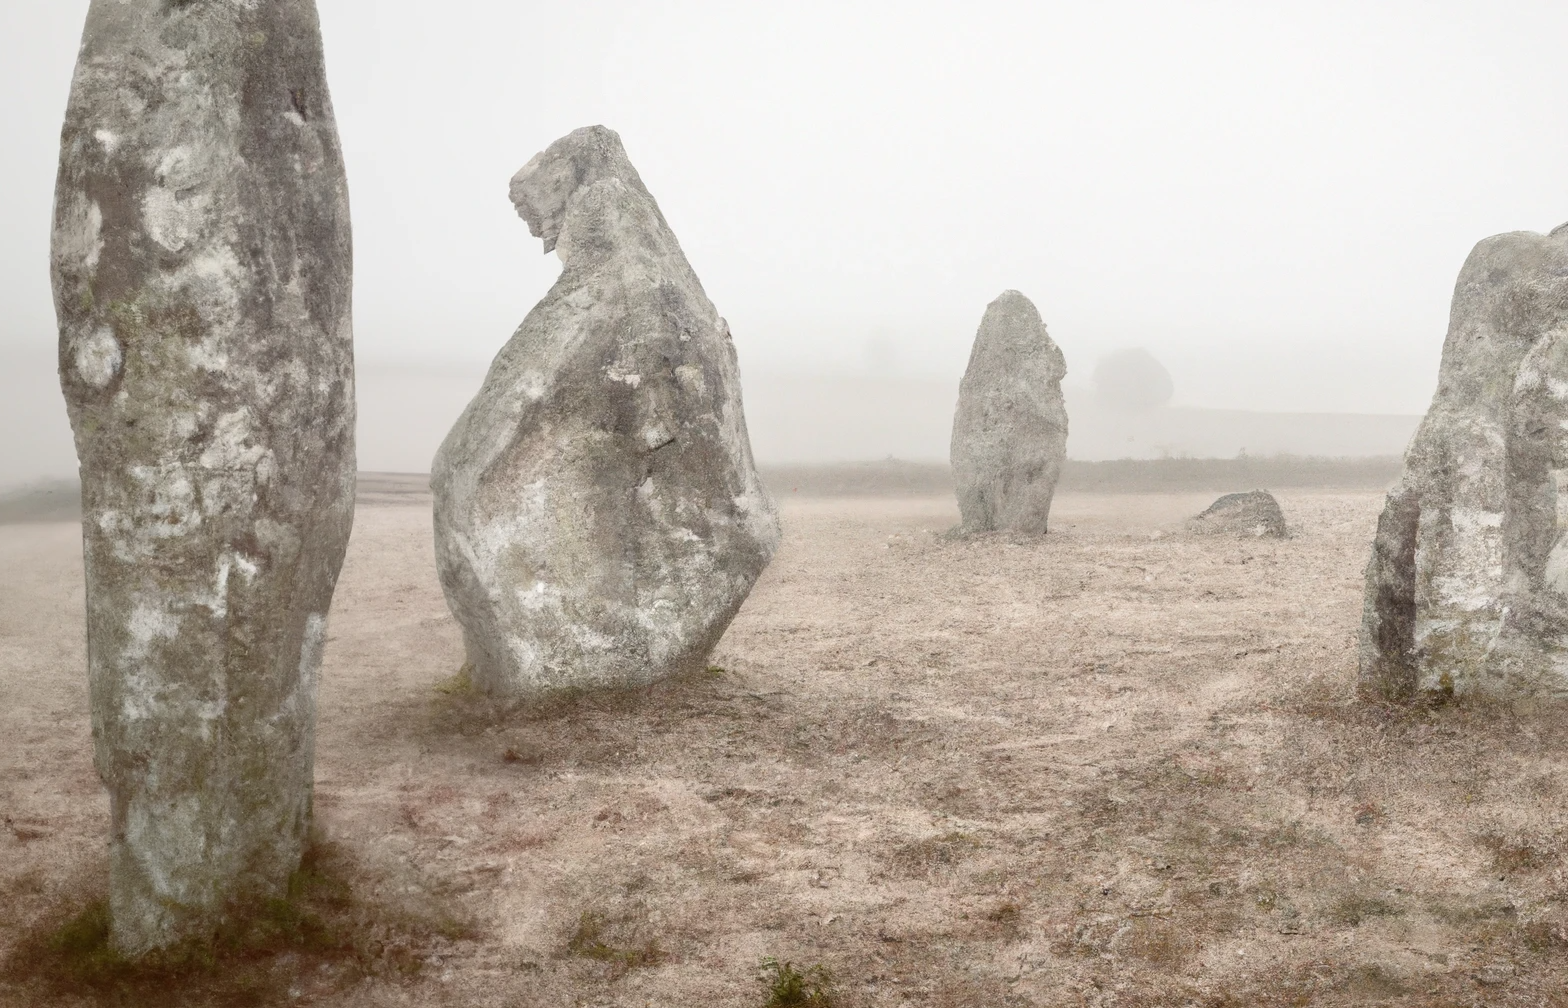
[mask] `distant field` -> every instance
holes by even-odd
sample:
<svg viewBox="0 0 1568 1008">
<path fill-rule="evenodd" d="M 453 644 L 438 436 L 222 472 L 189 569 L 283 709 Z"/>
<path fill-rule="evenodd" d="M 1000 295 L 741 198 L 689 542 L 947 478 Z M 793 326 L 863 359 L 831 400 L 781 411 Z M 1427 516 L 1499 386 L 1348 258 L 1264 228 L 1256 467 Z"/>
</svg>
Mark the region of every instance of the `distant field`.
<svg viewBox="0 0 1568 1008">
<path fill-rule="evenodd" d="M 1279 455 L 1217 459 L 1190 458 L 1136 459 L 1091 462 L 1068 460 L 1058 490 L 1065 492 L 1114 492 L 1228 491 L 1289 488 L 1306 489 L 1387 489 L 1400 475 L 1402 463 L 1398 457 L 1331 458 Z M 813 465 L 761 466 L 763 478 L 776 495 L 796 494 L 815 497 L 945 494 L 953 490 L 952 474 L 947 464 L 889 461 Z"/>
<path fill-rule="evenodd" d="M 1397 457 L 1347 458 L 1343 459 L 1278 455 L 1221 459 L 1134 459 L 1094 462 L 1068 461 L 1058 490 L 1066 492 L 1115 492 L 1228 491 L 1259 489 L 1385 489 L 1398 478 L 1402 463 Z M 952 493 L 953 483 L 949 465 L 893 460 L 759 467 L 764 481 L 776 496 L 837 497 L 926 495 Z M 42 482 L 0 496 L 0 523 L 77 520 L 80 516 L 79 487 L 73 479 Z M 361 504 L 422 503 L 428 496 L 428 474 L 365 472 L 358 476 L 358 498 Z"/>
</svg>

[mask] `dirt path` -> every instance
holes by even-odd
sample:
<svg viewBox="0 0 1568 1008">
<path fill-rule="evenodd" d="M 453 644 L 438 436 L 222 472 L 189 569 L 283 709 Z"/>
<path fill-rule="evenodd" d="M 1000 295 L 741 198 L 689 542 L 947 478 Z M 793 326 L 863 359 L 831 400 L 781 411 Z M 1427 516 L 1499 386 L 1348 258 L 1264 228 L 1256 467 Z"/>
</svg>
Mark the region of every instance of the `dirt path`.
<svg viewBox="0 0 1568 1008">
<path fill-rule="evenodd" d="M 1380 494 L 1305 492 L 1279 495 L 1295 536 L 1282 542 L 1191 538 L 1178 529 L 1214 495 L 1062 495 L 1044 539 L 942 539 L 957 517 L 948 499 L 785 500 L 785 544 L 717 651 L 708 676 L 623 695 L 587 697 L 507 719 L 438 689 L 461 664 L 461 645 L 434 578 L 426 508 L 362 507 L 334 611 L 321 697 L 317 807 L 323 828 L 351 856 L 358 885 L 374 898 L 443 907 L 478 926 L 420 949 L 419 969 L 344 986 L 329 973 L 294 978 L 292 1003 L 346 1005 L 763 1005 L 755 964 L 764 955 L 832 968 L 844 1005 L 1040 1005 L 1553 1004 L 1568 972 L 1560 707 L 1513 711 L 1467 704 L 1399 716 L 1350 703 L 1363 565 Z M 104 808 L 90 765 L 81 668 L 81 584 L 74 526 L 0 526 L 1 727 L 8 743 L 0 784 L 8 827 L 0 839 L 0 943 L 10 942 L 99 869 Z"/>
</svg>

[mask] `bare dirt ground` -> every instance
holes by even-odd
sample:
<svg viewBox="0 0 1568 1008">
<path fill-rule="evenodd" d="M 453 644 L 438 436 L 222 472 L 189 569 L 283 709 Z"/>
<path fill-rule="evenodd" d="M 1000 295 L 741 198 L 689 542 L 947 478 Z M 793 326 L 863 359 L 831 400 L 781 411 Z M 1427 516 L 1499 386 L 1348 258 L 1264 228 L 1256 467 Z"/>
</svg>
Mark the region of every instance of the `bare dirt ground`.
<svg viewBox="0 0 1568 1008">
<path fill-rule="evenodd" d="M 1409 712 L 1354 703 L 1354 645 L 1364 564 L 1380 493 L 1295 491 L 1278 494 L 1294 535 L 1283 541 L 1195 538 L 1179 530 L 1214 494 L 1061 495 L 1047 537 L 942 539 L 957 515 L 949 498 L 784 499 L 784 545 L 702 676 L 628 694 L 589 696 L 502 718 L 450 686 L 462 649 L 434 576 L 427 505 L 397 492 L 362 507 L 337 597 L 320 701 L 316 814 L 355 891 L 378 905 L 432 908 L 463 925 L 424 934 L 391 971 L 280 959 L 282 986 L 255 1002 L 347 1006 L 763 1006 L 769 997 L 756 968 L 764 955 L 830 968 L 841 1006 L 1160 1005 L 1536 1005 L 1568 1003 L 1568 879 L 1563 706 L 1455 703 Z M 28 947 L 101 886 L 106 807 L 91 767 L 82 655 L 83 590 L 74 524 L 0 525 L 0 733 L 0 953 Z M 11 970 L 0 1004 L 113 1004 L 110 994 L 66 993 Z"/>
</svg>

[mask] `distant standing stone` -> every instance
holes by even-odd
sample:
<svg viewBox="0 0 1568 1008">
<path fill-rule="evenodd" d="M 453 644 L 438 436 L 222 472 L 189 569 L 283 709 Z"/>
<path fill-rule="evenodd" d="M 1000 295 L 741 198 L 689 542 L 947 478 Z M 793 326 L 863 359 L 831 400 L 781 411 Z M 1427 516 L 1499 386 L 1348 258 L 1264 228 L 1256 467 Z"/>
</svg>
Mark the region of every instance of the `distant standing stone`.
<svg viewBox="0 0 1568 1008">
<path fill-rule="evenodd" d="M 597 125 L 575 131 L 532 158 L 511 181 L 511 200 L 536 236 L 565 263 L 559 279 L 495 359 L 482 387 L 441 446 L 432 469 L 437 560 L 447 602 L 463 628 L 471 679 L 478 690 L 516 700 L 555 690 L 644 684 L 679 672 L 700 669 L 774 552 L 780 534 L 774 504 L 757 478 L 746 429 L 736 357 L 731 338 L 614 132 Z"/>
<path fill-rule="evenodd" d="M 1476 245 L 1459 274 L 1434 399 L 1407 452 L 1403 477 L 1389 495 L 1378 525 L 1367 572 L 1360 652 L 1361 684 L 1372 693 L 1398 699 L 1417 693 L 1497 694 L 1560 693 L 1568 690 L 1568 451 L 1564 443 L 1568 406 L 1568 231 L 1567 224 L 1547 236 L 1523 232 L 1493 236 Z"/>
<path fill-rule="evenodd" d="M 1208 508 L 1188 523 L 1189 530 L 1199 534 L 1225 534 L 1256 537 L 1284 538 L 1287 534 L 1284 518 L 1276 499 L 1267 491 L 1255 490 L 1250 492 L 1228 494 L 1219 498 Z"/>
<path fill-rule="evenodd" d="M 311 813 L 316 686 L 330 602 L 352 522 L 354 467 L 350 212 L 313 0 L 272 0 L 261 4 L 91 0 L 64 126 L 53 230 L 52 275 L 60 335 L 58 366 L 81 465 L 89 669 L 96 766 L 110 794 L 110 940 L 128 956 L 213 933 L 233 906 L 282 896 L 300 860 Z"/>
<path fill-rule="evenodd" d="M 954 420 L 950 451 L 963 531 L 1009 530 L 1030 534 L 1045 534 L 1054 491 L 1065 459 L 1068 421 L 1060 385 L 1066 371 L 1063 354 L 1051 338 L 1034 304 L 1020 292 L 1008 289 L 988 306 L 979 328 L 962 382 Z"/>
</svg>

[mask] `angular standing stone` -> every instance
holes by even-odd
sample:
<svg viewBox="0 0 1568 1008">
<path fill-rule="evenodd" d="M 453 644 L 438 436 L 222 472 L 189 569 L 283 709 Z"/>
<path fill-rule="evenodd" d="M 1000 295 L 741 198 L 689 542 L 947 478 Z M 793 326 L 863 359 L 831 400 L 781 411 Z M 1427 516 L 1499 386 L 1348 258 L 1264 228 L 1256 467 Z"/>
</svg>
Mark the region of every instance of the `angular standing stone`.
<svg viewBox="0 0 1568 1008">
<path fill-rule="evenodd" d="M 1250 492 L 1228 494 L 1219 498 L 1208 508 L 1188 523 L 1188 530 L 1200 534 L 1225 534 L 1255 537 L 1284 538 L 1287 534 L 1284 518 L 1276 499 L 1267 491 L 1255 490 Z"/>
<path fill-rule="evenodd" d="M 1399 699 L 1419 691 L 1504 694 L 1568 690 L 1568 651 L 1564 645 L 1564 597 L 1568 552 L 1558 543 L 1568 525 L 1568 500 L 1559 488 L 1568 474 L 1561 424 L 1568 419 L 1568 365 L 1559 328 L 1568 322 L 1568 230 L 1565 225 L 1548 236 L 1521 232 L 1495 236 L 1476 245 L 1457 281 L 1435 397 L 1407 452 L 1402 480 L 1389 494 L 1368 565 L 1359 661 L 1362 684 L 1371 693 Z"/>
<path fill-rule="evenodd" d="M 1017 291 L 1009 289 L 988 305 L 976 336 L 962 382 L 953 427 L 950 452 L 963 531 L 1011 530 L 1029 534 L 1045 534 L 1054 491 L 1065 459 L 1068 421 L 1060 386 L 1066 370 L 1063 354 L 1050 337 L 1033 302 Z"/>
<path fill-rule="evenodd" d="M 437 560 L 448 604 L 462 626 L 472 682 L 483 691 L 512 701 L 560 689 L 638 685 L 702 665 L 772 555 L 780 535 L 773 502 L 757 479 L 744 420 L 736 358 L 727 325 L 714 308 L 613 131 L 597 126 L 574 131 L 534 157 L 511 182 L 511 196 L 519 214 L 565 264 L 559 279 L 496 357 L 482 387 L 439 449 L 432 472 Z"/>
<path fill-rule="evenodd" d="M 173 0 L 91 0 L 64 126 L 53 235 L 52 274 L 60 332 L 60 374 L 81 465 L 89 669 L 96 765 L 111 797 L 111 941 L 130 956 L 210 933 L 234 907 L 282 894 L 299 863 L 311 810 L 316 681 L 330 600 L 352 522 L 354 472 L 349 219 L 346 187 L 313 0 L 226 3 Z"/>
</svg>

